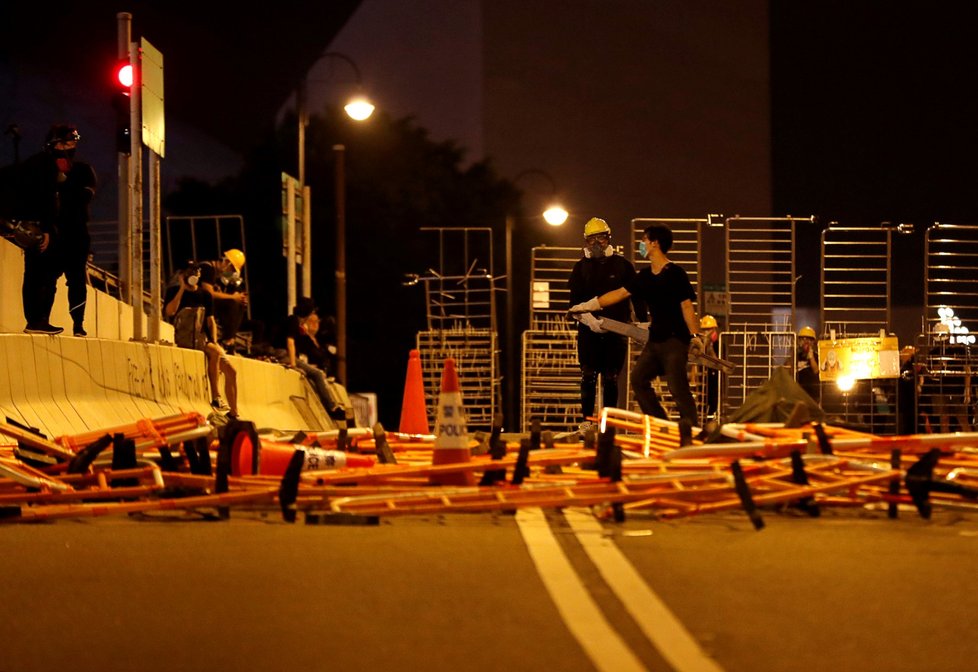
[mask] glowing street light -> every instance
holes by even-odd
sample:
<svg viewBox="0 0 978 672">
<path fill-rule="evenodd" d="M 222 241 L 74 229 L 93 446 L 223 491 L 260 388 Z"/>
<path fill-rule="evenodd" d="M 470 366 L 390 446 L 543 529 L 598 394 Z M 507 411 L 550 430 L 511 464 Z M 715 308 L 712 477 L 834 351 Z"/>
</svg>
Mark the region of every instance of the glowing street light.
<svg viewBox="0 0 978 672">
<path fill-rule="evenodd" d="M 543 218 L 550 226 L 560 226 L 567 220 L 569 213 L 562 207 L 558 204 L 554 204 L 547 208 L 543 213 Z"/>
<path fill-rule="evenodd" d="M 371 116 L 375 109 L 375 107 L 367 98 L 362 95 L 358 95 L 350 100 L 344 107 L 344 109 L 349 117 L 357 121 L 365 121 Z"/>
</svg>

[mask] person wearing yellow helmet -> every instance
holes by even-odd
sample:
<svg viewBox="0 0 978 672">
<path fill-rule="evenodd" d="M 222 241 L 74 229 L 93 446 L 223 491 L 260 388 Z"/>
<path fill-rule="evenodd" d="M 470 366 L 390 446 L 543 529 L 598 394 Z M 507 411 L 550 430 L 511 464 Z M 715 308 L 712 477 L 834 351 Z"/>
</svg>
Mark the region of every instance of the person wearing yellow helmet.
<svg viewBox="0 0 978 672">
<path fill-rule="evenodd" d="M 797 344 L 795 360 L 796 380 L 809 396 L 813 398 L 816 402 L 820 403 L 820 389 L 819 366 L 816 343 L 816 333 L 812 327 L 806 326 L 799 330 L 797 337 Z"/>
<path fill-rule="evenodd" d="M 599 323 L 602 316 L 628 323 L 632 319 L 631 310 L 626 302 L 603 311 L 582 314 L 578 326 L 577 342 L 578 360 L 581 372 L 580 385 L 582 426 L 592 414 L 596 414 L 597 384 L 600 375 L 603 405 L 615 407 L 618 403 L 619 393 L 618 379 L 627 355 L 627 339 L 620 335 L 603 331 Z M 573 305 L 617 288 L 634 278 L 636 272 L 631 262 L 616 253 L 610 244 L 611 228 L 604 219 L 593 217 L 585 223 L 583 257 L 574 264 L 569 281 L 570 301 Z M 635 303 L 635 311 L 640 321 L 644 321 L 646 313 L 644 305 Z"/>
<path fill-rule="evenodd" d="M 233 353 L 235 348 L 234 344 L 235 338 L 245 316 L 248 297 L 243 285 L 242 270 L 245 264 L 245 255 L 241 250 L 233 248 L 225 251 L 221 260 L 200 263 L 201 273 L 200 282 L 202 288 L 212 296 L 214 304 L 214 315 L 218 326 L 220 343 L 226 351 Z"/>
<path fill-rule="evenodd" d="M 705 387 L 706 413 L 707 417 L 711 419 L 707 424 L 715 423 L 718 409 L 719 387 L 719 371 L 713 368 L 703 367 L 704 383 Z M 719 358 L 719 328 L 716 318 L 711 315 L 704 315 L 700 320 L 700 330 L 699 334 L 704 344 L 704 353 Z M 704 427 L 709 430 L 713 427 Z"/>
<path fill-rule="evenodd" d="M 604 310 L 635 295 L 646 303 L 651 315 L 648 340 L 632 370 L 631 378 L 633 393 L 643 413 L 664 419 L 668 416 L 652 386 L 652 381 L 659 376 L 664 377 L 680 414 L 680 445 L 690 445 L 692 441 L 692 427 L 696 425 L 696 407 L 689 385 L 687 362 L 689 353 L 702 353 L 704 346 L 698 335 L 699 322 L 693 306 L 696 296 L 685 270 L 670 261 L 666 255 L 673 244 L 673 233 L 665 223 L 655 223 L 646 228 L 640 247 L 641 253 L 651 264 L 622 286 L 572 307 L 571 311 L 576 313 L 591 310 Z"/>
</svg>

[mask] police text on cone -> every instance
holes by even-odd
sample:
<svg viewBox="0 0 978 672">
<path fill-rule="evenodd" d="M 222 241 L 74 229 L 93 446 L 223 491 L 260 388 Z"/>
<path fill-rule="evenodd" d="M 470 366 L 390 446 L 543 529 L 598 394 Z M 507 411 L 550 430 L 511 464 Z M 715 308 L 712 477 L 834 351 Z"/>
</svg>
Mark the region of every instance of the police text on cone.
<svg viewBox="0 0 978 672">
<path fill-rule="evenodd" d="M 467 428 L 461 392 L 454 359 L 446 358 L 443 368 L 436 420 L 436 434 L 432 454 L 432 461 L 434 465 L 469 462 L 471 458 Z M 474 475 L 470 472 L 434 475 L 430 478 L 432 483 L 459 485 L 474 485 Z"/>
</svg>

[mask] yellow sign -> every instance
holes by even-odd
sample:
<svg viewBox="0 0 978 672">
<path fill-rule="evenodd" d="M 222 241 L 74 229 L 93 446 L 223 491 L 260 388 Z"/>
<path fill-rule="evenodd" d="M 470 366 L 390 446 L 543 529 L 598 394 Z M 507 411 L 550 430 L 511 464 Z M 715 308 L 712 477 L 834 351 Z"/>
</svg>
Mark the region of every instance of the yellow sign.
<svg viewBox="0 0 978 672">
<path fill-rule="evenodd" d="M 818 353 L 821 381 L 831 381 L 846 377 L 857 379 L 898 378 L 900 373 L 899 350 L 898 339 L 894 335 L 884 337 L 848 338 L 834 340 L 819 340 L 818 345 Z"/>
</svg>

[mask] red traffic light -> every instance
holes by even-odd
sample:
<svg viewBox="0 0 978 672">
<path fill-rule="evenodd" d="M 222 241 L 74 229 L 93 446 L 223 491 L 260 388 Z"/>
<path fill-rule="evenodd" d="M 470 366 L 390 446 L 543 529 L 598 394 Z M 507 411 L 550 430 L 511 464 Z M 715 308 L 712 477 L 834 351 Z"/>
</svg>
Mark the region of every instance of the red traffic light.
<svg viewBox="0 0 978 672">
<path fill-rule="evenodd" d="M 127 61 L 118 64 L 116 71 L 116 82 L 123 87 L 127 89 L 131 88 L 133 84 L 133 69 L 131 64 Z"/>
</svg>

